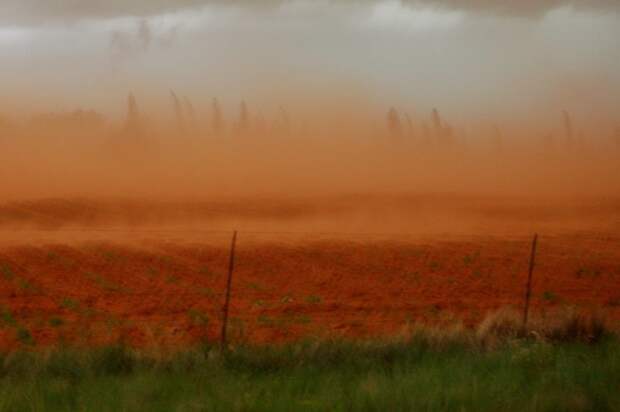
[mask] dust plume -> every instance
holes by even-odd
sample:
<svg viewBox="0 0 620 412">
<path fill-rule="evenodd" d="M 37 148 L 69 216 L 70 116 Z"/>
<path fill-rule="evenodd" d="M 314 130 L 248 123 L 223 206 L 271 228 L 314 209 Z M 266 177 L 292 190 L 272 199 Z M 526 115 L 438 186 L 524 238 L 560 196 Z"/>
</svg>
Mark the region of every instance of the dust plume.
<svg viewBox="0 0 620 412">
<path fill-rule="evenodd" d="M 424 1 L 227 2 L 190 0 L 146 2 L 56 2 L 37 7 L 33 1 L 9 1 L 0 6 L 0 57 L 5 68 L 0 78 L 4 93 L 0 105 L 0 198 L 6 223 L 22 222 L 22 211 L 39 224 L 58 223 L 58 213 L 42 199 L 75 199 L 69 210 L 91 201 L 92 220 L 114 219 L 113 203 L 131 210 L 156 210 L 160 219 L 171 219 L 172 210 L 206 203 L 231 211 L 222 221 L 228 224 L 238 219 L 278 220 L 270 211 L 288 216 L 290 211 L 303 210 L 300 226 L 317 224 L 310 216 L 321 215 L 326 228 L 347 216 L 353 230 L 361 227 L 394 228 L 413 217 L 412 210 L 444 229 L 454 229 L 458 222 L 478 222 L 483 211 L 503 209 L 505 201 L 519 209 L 533 207 L 536 222 L 544 222 L 549 208 L 563 209 L 565 222 L 583 223 L 583 208 L 603 208 L 599 223 L 614 226 L 615 204 L 620 192 L 619 154 L 620 52 L 616 44 L 620 31 L 617 2 L 601 1 L 478 2 Z M 209 220 L 203 212 L 188 212 L 192 219 Z M 433 217 L 427 211 L 444 211 Z"/>
</svg>

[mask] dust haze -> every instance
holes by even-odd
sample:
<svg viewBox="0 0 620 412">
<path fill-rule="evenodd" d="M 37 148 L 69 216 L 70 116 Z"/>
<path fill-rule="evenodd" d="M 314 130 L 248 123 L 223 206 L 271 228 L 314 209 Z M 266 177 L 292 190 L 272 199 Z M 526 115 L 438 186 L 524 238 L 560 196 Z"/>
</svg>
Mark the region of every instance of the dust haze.
<svg viewBox="0 0 620 412">
<path fill-rule="evenodd" d="M 532 313 L 550 314 L 573 304 L 580 309 L 603 309 L 614 322 L 620 319 L 620 48 L 620 9 L 617 1 L 605 0 L 460 0 L 262 0 L 0 0 L 0 351 L 101 346 L 176 349 L 190 345 L 210 347 L 228 327 L 231 344 L 278 344 L 308 338 L 367 338 L 409 336 L 414 325 L 429 324 L 435 329 L 455 320 L 469 328 L 480 324 L 488 313 L 507 306 L 521 307 L 528 264 L 527 303 L 532 295 Z M 530 337 L 524 325 L 513 335 Z"/>
<path fill-rule="evenodd" d="M 0 76 L 0 226 L 187 223 L 213 228 L 316 229 L 459 232 L 537 227 L 617 230 L 620 186 L 620 53 L 615 42 L 620 35 L 620 19 L 616 2 L 555 1 L 506 6 L 501 2 L 471 2 L 466 6 L 450 1 L 284 2 L 86 2 L 80 8 L 61 2 L 39 8 L 28 2 L 5 2 L 0 23 L 0 57 L 5 68 Z"/>
</svg>

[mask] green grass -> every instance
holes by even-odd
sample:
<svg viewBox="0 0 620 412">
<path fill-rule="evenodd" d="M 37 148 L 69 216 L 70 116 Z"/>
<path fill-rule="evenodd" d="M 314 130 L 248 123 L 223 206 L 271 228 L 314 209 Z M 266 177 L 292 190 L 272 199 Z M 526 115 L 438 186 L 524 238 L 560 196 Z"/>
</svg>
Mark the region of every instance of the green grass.
<svg viewBox="0 0 620 412">
<path fill-rule="evenodd" d="M 597 344 L 567 343 L 552 345 L 547 343 L 522 341 L 493 350 L 484 350 L 471 344 L 457 341 L 434 345 L 424 340 L 384 342 L 341 342 L 301 343 L 278 347 L 240 347 L 222 357 L 215 348 L 205 347 L 164 356 L 155 354 L 137 354 L 121 346 L 83 351 L 60 350 L 50 353 L 19 352 L 3 356 L 0 360 L 0 411 L 36 410 L 63 411 L 81 410 L 96 411 L 227 411 L 231 410 L 288 411 L 362 410 L 375 411 L 425 410 L 440 411 L 522 411 L 607 411 L 620 410 L 620 343 L 614 338 L 607 338 Z"/>
</svg>

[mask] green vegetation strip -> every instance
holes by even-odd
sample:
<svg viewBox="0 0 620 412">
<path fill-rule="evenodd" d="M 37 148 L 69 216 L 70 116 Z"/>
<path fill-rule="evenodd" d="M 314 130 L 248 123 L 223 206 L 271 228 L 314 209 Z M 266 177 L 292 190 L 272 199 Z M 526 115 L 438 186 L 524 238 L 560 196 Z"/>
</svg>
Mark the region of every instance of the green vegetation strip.
<svg viewBox="0 0 620 412">
<path fill-rule="evenodd" d="M 620 342 L 613 335 L 593 344 L 574 342 L 552 343 L 522 340 L 507 343 L 492 349 L 457 341 L 433 342 L 427 339 L 386 342 L 308 342 L 275 347 L 236 347 L 223 356 L 211 345 L 175 353 L 135 352 L 123 346 L 84 350 L 57 349 L 50 352 L 17 352 L 4 355 L 0 360 L 0 411 L 38 410 L 53 411 L 228 411 L 233 410 L 280 411 L 370 410 L 385 411 L 414 410 L 450 411 L 607 411 L 620 410 Z"/>
</svg>

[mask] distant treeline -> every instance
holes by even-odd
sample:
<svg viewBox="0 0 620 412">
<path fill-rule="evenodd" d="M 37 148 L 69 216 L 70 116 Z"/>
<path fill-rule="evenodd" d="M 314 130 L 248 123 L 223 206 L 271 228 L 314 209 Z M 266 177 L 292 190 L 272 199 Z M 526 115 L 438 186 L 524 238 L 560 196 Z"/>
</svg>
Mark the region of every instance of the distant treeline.
<svg viewBox="0 0 620 412">
<path fill-rule="evenodd" d="M 259 111 L 253 112 L 245 101 L 241 101 L 236 112 L 227 116 L 217 98 L 213 98 L 207 111 L 197 111 L 191 100 L 185 96 L 180 96 L 171 90 L 169 94 L 173 118 L 172 131 L 175 136 L 235 136 L 252 135 L 283 136 L 302 133 L 308 124 L 301 122 L 294 127 L 287 109 L 281 105 L 275 114 L 268 118 Z M 3 131 L 32 127 L 43 132 L 77 133 L 86 129 L 91 133 L 104 132 L 111 127 L 128 138 L 145 138 L 154 132 L 152 123 L 143 112 L 134 94 L 129 92 L 126 103 L 126 113 L 120 126 L 112 126 L 102 114 L 92 110 L 77 110 L 70 112 L 38 114 L 32 117 L 24 124 L 18 124 L 0 114 L 0 137 Z M 372 130 L 375 134 L 388 138 L 395 142 L 403 141 L 431 143 L 448 145 L 466 139 L 466 131 L 455 128 L 442 116 L 436 107 L 426 116 L 414 118 L 408 113 L 391 106 L 386 112 L 383 124 Z M 568 111 L 562 109 L 558 114 L 555 128 L 538 136 L 547 147 L 559 146 L 576 147 L 585 145 L 587 137 L 583 130 L 576 128 L 574 120 Z M 502 150 L 508 134 L 497 123 L 489 122 L 486 137 L 498 150 Z M 604 134 L 604 140 L 611 141 L 620 148 L 620 125 Z"/>
</svg>

